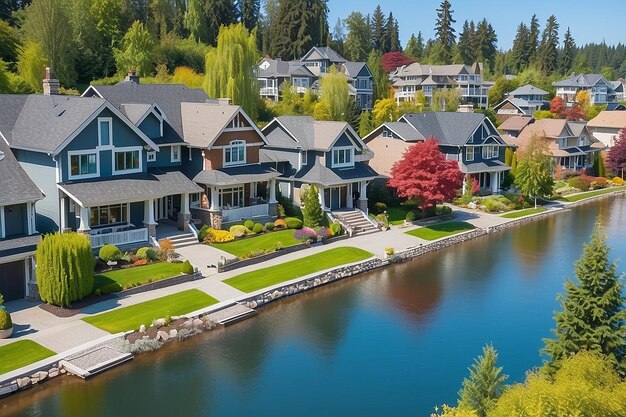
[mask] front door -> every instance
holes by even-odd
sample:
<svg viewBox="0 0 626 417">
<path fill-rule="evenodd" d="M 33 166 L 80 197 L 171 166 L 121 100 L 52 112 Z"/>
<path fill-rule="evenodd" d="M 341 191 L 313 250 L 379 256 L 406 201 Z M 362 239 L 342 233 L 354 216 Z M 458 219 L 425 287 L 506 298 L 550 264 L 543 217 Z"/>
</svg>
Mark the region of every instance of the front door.
<svg viewBox="0 0 626 417">
<path fill-rule="evenodd" d="M 25 264 L 23 260 L 19 261 L 0 264 L 0 292 L 3 296 L 5 301 L 21 299 L 25 297 Z"/>
</svg>

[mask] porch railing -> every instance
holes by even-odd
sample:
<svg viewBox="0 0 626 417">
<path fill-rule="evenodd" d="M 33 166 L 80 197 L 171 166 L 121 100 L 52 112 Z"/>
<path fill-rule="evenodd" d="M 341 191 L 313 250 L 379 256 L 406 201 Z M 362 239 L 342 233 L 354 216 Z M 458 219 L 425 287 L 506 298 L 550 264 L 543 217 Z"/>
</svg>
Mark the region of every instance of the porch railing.
<svg viewBox="0 0 626 417">
<path fill-rule="evenodd" d="M 269 204 L 259 204 L 245 207 L 226 209 L 222 210 L 222 218 L 224 222 L 237 221 L 242 219 L 246 219 L 256 217 L 267 216 L 268 214 Z"/>
<path fill-rule="evenodd" d="M 92 248 L 97 248 L 105 245 L 106 244 L 121 245 L 148 241 L 148 228 L 141 228 L 125 231 L 90 235 Z"/>
</svg>

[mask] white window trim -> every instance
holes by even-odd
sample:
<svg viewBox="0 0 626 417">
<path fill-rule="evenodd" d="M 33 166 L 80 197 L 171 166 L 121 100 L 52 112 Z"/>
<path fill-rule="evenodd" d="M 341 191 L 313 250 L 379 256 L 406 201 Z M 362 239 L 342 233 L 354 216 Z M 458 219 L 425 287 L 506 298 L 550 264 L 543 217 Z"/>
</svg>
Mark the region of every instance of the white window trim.
<svg viewBox="0 0 626 417">
<path fill-rule="evenodd" d="M 68 179 L 71 180 L 80 179 L 95 178 L 100 176 L 99 163 L 99 152 L 95 149 L 92 150 L 68 151 L 67 155 L 67 159 Z M 89 155 L 94 153 L 96 157 L 96 173 L 92 174 L 84 174 L 72 175 L 71 168 L 71 157 L 79 155 Z"/>
<path fill-rule="evenodd" d="M 350 146 L 343 146 L 341 147 L 333 147 L 331 150 L 332 155 L 331 156 L 331 162 L 332 160 L 331 166 L 332 168 L 353 167 L 354 165 L 354 147 Z M 350 162 L 346 163 L 346 162 L 340 164 L 335 162 L 335 151 L 345 151 L 348 150 L 351 152 L 351 157 Z"/>
<path fill-rule="evenodd" d="M 125 147 L 115 148 L 112 153 L 112 175 L 119 175 L 135 173 L 139 173 L 143 171 L 143 157 L 142 153 L 143 147 L 139 146 L 133 147 Z M 139 166 L 137 169 L 123 170 L 116 170 L 115 166 L 116 158 L 116 153 L 129 152 L 131 151 L 139 151 Z"/>
<path fill-rule="evenodd" d="M 228 146 L 224 146 L 223 151 L 223 166 L 233 166 L 245 164 L 247 163 L 247 145 L 245 141 L 237 139 L 239 140 L 234 140 L 230 142 Z M 231 149 L 236 147 L 240 147 L 243 146 L 244 148 L 243 161 L 229 162 L 226 161 L 226 153 L 227 149 Z M 232 158 L 232 150 L 231 152 L 231 160 Z"/>
<path fill-rule="evenodd" d="M 475 147 L 473 146 L 467 146 L 466 149 L 466 161 L 471 162 L 469 161 L 474 161 L 475 157 Z M 470 149 L 471 151 L 471 159 L 470 156 Z"/>
<path fill-rule="evenodd" d="M 112 148 L 113 146 L 113 118 L 111 117 L 98 117 L 97 121 L 98 129 L 98 146 L 101 148 Z M 102 143 L 101 132 L 100 124 L 105 122 L 109 123 L 109 144 L 107 145 L 103 145 Z"/>
<path fill-rule="evenodd" d="M 146 158 L 147 162 L 156 162 L 156 151 L 152 150 L 148 151 L 147 150 Z"/>
<path fill-rule="evenodd" d="M 482 150 L 482 160 L 498 158 L 499 154 L 499 147 L 496 145 L 485 145 Z"/>
<path fill-rule="evenodd" d="M 302 166 L 304 166 L 308 164 L 308 152 L 305 150 L 303 150 L 302 153 Z"/>
<path fill-rule="evenodd" d="M 173 145 L 170 147 L 171 155 L 171 162 L 181 162 L 181 146 L 179 145 Z M 175 159 L 174 150 L 176 147 L 178 150 L 178 157 L 176 158 Z"/>
</svg>

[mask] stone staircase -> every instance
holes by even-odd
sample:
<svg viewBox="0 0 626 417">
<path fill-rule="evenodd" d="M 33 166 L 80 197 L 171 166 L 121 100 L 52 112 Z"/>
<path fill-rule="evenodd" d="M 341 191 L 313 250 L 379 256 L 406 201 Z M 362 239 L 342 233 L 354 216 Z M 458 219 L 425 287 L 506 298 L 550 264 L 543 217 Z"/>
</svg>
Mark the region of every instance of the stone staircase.
<svg viewBox="0 0 626 417">
<path fill-rule="evenodd" d="M 194 245 L 199 243 L 197 238 L 191 233 L 179 234 L 181 235 L 170 236 L 169 238 L 172 242 L 174 246 L 174 249 L 178 249 L 184 247 Z"/>
<path fill-rule="evenodd" d="M 365 215 L 362 211 L 358 210 L 351 210 L 340 210 L 332 212 L 333 216 L 339 219 L 342 223 L 346 224 L 353 229 L 355 235 L 358 234 L 362 234 L 371 233 L 379 231 L 370 221 L 364 217 Z"/>
</svg>

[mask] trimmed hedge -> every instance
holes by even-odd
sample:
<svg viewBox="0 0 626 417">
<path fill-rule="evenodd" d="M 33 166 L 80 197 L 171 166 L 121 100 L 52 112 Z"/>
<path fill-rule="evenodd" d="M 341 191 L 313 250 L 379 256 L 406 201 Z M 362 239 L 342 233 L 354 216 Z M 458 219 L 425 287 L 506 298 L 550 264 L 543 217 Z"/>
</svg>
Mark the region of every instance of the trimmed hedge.
<svg viewBox="0 0 626 417">
<path fill-rule="evenodd" d="M 264 224 L 265 228 L 269 231 L 273 231 L 274 227 L 274 223 L 272 222 L 268 222 Z"/>
<path fill-rule="evenodd" d="M 90 240 L 87 236 L 81 234 L 68 232 L 62 234 L 58 233 L 47 235 L 37 246 L 36 254 L 37 264 L 37 279 L 40 296 L 44 302 L 63 307 L 69 306 L 72 302 L 83 298 L 91 293 L 94 285 L 94 269 L 95 261 L 92 250 Z"/>
<path fill-rule="evenodd" d="M 242 225 L 232 225 L 229 230 L 232 235 L 236 238 L 239 238 L 244 236 L 249 233 L 250 233 L 250 231 L 246 226 Z"/>
<path fill-rule="evenodd" d="M 0 330 L 6 330 L 12 327 L 12 322 L 10 314 L 5 310 L 4 309 L 0 309 Z"/>
<path fill-rule="evenodd" d="M 252 231 L 255 223 L 251 220 L 249 219 L 244 222 L 244 226 L 248 229 Z"/>
<path fill-rule="evenodd" d="M 122 256 L 121 250 L 114 245 L 106 244 L 101 247 L 98 253 L 98 257 L 105 262 L 115 261 L 119 260 Z"/>
<path fill-rule="evenodd" d="M 182 264 L 181 268 L 181 272 L 184 274 L 192 274 L 194 273 L 194 269 L 189 260 L 185 260 Z"/>
<path fill-rule="evenodd" d="M 286 224 L 289 229 L 301 229 L 303 226 L 303 221 L 298 218 L 292 217 L 288 217 L 284 219 Z"/>
<path fill-rule="evenodd" d="M 158 255 L 156 251 L 152 248 L 148 247 L 143 247 L 139 249 L 138 249 L 136 253 L 136 257 L 142 259 L 146 259 L 150 261 L 155 261 L 158 259 Z"/>
</svg>

